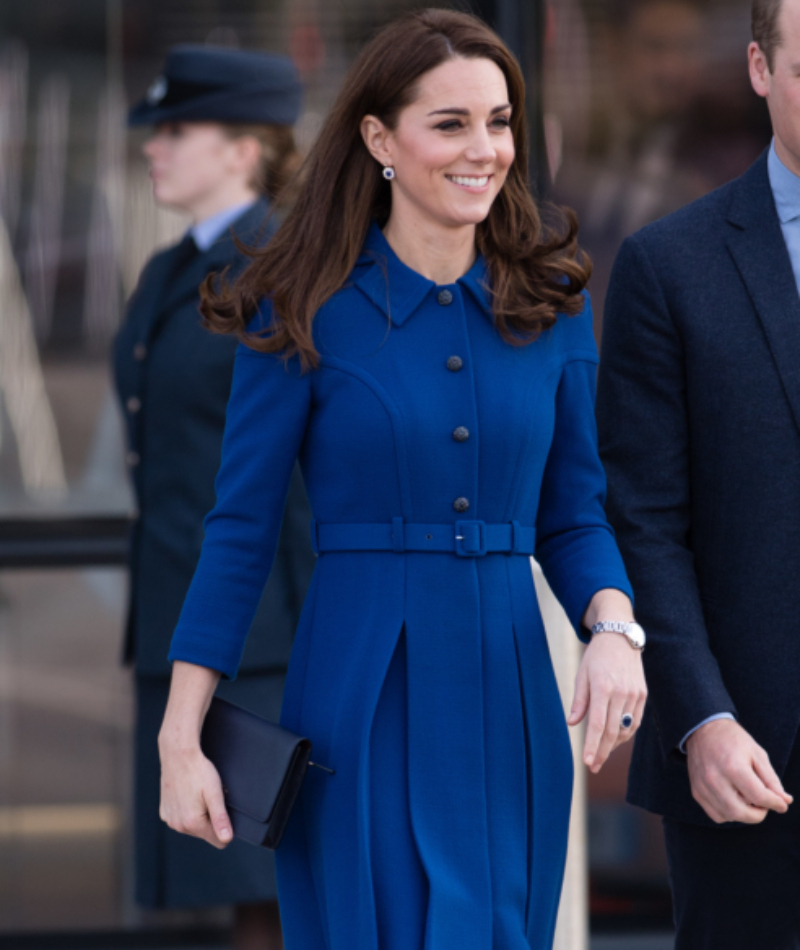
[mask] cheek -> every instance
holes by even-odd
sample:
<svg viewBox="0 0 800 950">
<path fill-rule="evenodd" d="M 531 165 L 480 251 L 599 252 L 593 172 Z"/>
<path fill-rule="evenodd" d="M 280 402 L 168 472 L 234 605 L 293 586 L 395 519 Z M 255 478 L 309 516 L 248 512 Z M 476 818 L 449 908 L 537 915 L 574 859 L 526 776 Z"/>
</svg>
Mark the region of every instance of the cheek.
<svg viewBox="0 0 800 950">
<path fill-rule="evenodd" d="M 198 148 L 190 146 L 182 150 L 175 163 L 175 172 L 182 176 L 187 185 L 192 184 L 203 184 L 215 177 L 215 173 L 219 172 L 220 159 L 206 148 Z"/>
<path fill-rule="evenodd" d="M 396 161 L 398 171 L 403 170 L 405 179 L 410 177 L 420 179 L 440 174 L 442 169 L 448 167 L 458 157 L 458 149 L 452 144 L 446 141 L 438 140 L 426 141 L 422 139 L 414 143 L 413 146 L 402 150 Z"/>
<path fill-rule="evenodd" d="M 498 170 L 504 180 L 515 159 L 515 148 L 512 140 L 509 136 L 509 139 L 499 144 L 496 148 L 496 162 Z"/>
</svg>

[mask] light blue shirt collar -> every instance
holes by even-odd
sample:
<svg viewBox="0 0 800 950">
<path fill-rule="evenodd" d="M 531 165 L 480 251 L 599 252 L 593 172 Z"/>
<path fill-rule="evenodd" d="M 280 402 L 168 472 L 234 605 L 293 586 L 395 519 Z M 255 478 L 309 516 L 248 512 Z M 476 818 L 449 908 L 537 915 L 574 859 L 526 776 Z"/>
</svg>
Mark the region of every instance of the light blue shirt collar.
<svg viewBox="0 0 800 950">
<path fill-rule="evenodd" d="M 190 232 L 199 250 L 204 253 L 219 239 L 232 224 L 248 210 L 253 207 L 256 202 L 246 202 L 226 209 L 198 223 L 191 228 Z"/>
<path fill-rule="evenodd" d="M 800 178 L 786 167 L 778 156 L 773 138 L 768 157 L 768 174 L 779 218 L 783 225 L 800 217 Z"/>
</svg>

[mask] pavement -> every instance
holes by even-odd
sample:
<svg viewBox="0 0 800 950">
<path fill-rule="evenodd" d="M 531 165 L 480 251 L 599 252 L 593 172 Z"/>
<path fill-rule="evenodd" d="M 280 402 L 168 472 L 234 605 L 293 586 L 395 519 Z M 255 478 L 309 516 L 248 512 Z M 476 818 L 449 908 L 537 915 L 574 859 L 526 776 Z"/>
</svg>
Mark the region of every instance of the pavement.
<svg viewBox="0 0 800 950">
<path fill-rule="evenodd" d="M 639 935 L 635 934 L 617 935 L 605 935 L 592 937 L 590 943 L 590 950 L 674 950 L 674 934 L 664 933 L 666 934 L 655 934 Z"/>
</svg>

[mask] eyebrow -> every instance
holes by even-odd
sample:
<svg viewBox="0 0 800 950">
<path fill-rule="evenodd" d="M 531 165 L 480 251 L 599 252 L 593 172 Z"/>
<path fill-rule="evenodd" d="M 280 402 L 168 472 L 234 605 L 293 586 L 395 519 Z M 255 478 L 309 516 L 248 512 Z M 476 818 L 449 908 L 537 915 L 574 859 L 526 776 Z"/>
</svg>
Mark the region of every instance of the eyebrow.
<svg viewBox="0 0 800 950">
<path fill-rule="evenodd" d="M 443 114 L 451 114 L 465 116 L 471 115 L 468 109 L 456 107 L 450 107 L 437 110 L 428 113 L 428 116 Z M 489 114 L 493 115 L 511 108 L 510 103 L 507 103 L 494 107 Z"/>
</svg>

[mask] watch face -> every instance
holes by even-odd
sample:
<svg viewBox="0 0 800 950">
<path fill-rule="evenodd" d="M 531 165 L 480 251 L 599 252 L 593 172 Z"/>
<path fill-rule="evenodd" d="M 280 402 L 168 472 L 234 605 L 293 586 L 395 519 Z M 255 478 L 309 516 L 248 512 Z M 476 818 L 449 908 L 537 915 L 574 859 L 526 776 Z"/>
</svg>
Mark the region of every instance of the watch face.
<svg viewBox="0 0 800 950">
<path fill-rule="evenodd" d="M 645 644 L 645 633 L 642 627 L 636 623 L 630 623 L 628 631 L 628 638 L 638 647 L 643 648 Z"/>
</svg>

